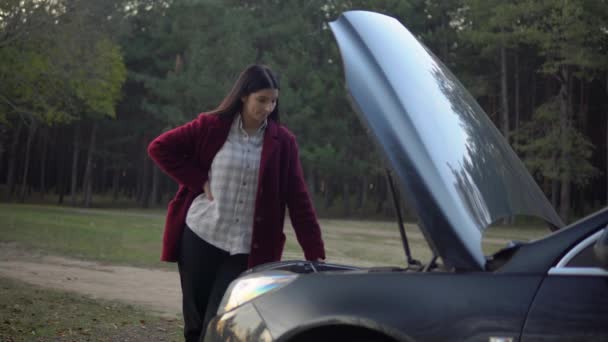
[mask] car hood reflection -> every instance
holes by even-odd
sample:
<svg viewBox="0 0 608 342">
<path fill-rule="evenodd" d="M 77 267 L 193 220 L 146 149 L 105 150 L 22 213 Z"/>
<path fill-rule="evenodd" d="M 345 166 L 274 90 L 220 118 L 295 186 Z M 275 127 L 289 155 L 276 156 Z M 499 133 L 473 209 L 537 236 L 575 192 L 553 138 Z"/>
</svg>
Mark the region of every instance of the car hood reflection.
<svg viewBox="0 0 608 342">
<path fill-rule="evenodd" d="M 345 13 L 330 25 L 339 46 L 342 57 L 347 88 L 353 107 L 379 147 L 400 185 L 400 190 L 407 195 L 418 214 L 421 228 L 433 250 L 441 257 L 448 267 L 465 270 L 483 270 L 485 263 L 481 242 L 483 230 L 499 219 L 515 215 L 526 215 L 539 217 L 559 228 L 563 223 L 527 170 L 474 99 L 443 64 L 394 18 L 372 12 L 352 11 Z"/>
</svg>

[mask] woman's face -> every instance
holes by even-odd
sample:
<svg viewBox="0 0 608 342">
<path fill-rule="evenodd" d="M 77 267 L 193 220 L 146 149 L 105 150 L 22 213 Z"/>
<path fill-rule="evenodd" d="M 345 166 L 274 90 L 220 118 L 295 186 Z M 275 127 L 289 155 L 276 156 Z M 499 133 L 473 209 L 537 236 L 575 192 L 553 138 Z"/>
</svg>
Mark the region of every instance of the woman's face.
<svg viewBox="0 0 608 342">
<path fill-rule="evenodd" d="M 273 89 L 269 88 L 257 91 L 241 98 L 243 102 L 243 107 L 242 114 L 245 124 L 255 124 L 259 126 L 263 123 L 276 107 L 278 96 L 278 89 Z"/>
</svg>

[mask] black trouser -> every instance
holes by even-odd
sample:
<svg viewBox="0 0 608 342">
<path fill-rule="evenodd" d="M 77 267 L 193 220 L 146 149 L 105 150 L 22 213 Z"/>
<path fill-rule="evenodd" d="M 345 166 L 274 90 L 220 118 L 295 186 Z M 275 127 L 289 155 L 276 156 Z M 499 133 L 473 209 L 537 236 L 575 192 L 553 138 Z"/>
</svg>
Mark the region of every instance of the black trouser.
<svg viewBox="0 0 608 342">
<path fill-rule="evenodd" d="M 247 268 L 248 254 L 231 255 L 227 252 L 212 245 L 197 236 L 190 228 L 186 226 L 182 235 L 180 253 L 178 262 L 183 298 L 184 337 L 186 341 L 198 341 L 204 337 L 207 325 L 215 315 L 224 293 L 231 281 Z"/>
</svg>

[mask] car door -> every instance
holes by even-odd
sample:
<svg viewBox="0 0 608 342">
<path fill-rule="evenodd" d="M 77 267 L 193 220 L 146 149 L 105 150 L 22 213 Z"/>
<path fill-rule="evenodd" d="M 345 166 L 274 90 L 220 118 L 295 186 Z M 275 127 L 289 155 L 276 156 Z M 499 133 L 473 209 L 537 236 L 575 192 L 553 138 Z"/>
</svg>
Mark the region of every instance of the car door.
<svg viewBox="0 0 608 342">
<path fill-rule="evenodd" d="M 602 229 L 582 241 L 564 255 L 557 265 L 551 268 L 542 283 L 535 298 L 532 303 L 522 334 L 522 341 L 608 341 L 608 271 L 601 267 L 593 251 L 593 246 L 603 231 Z"/>
</svg>

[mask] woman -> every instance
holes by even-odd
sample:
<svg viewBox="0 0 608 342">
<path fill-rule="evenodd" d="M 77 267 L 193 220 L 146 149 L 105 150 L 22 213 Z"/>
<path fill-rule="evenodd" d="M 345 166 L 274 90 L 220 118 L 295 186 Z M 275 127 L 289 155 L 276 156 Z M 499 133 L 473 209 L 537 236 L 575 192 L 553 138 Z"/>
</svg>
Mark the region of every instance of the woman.
<svg viewBox="0 0 608 342">
<path fill-rule="evenodd" d="M 286 206 L 298 240 L 308 261 L 325 259 L 324 247 L 318 222 L 304 181 L 295 138 L 287 129 L 279 124 L 279 83 L 270 69 L 260 65 L 251 65 L 243 71 L 230 92 L 213 112 L 200 114 L 195 120 L 160 135 L 148 146 L 148 153 L 161 169 L 179 183 L 179 190 L 169 205 L 164 234 L 161 261 L 178 262 L 183 298 L 184 334 L 188 342 L 204 336 L 207 324 L 213 316 L 229 283 L 248 267 L 280 260 L 284 245 L 283 226 Z"/>
</svg>

